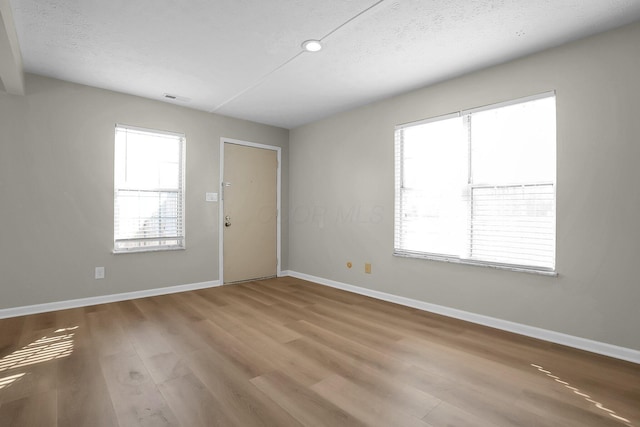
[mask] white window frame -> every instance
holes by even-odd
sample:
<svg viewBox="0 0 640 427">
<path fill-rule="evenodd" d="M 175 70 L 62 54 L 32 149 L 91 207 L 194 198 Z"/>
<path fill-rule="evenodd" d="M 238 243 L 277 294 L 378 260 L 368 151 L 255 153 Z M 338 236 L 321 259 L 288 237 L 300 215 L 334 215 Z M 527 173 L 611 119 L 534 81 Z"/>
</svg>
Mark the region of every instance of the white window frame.
<svg viewBox="0 0 640 427">
<path fill-rule="evenodd" d="M 182 250 L 186 249 L 185 214 L 186 186 L 185 178 L 186 160 L 186 139 L 185 134 L 181 133 L 133 126 L 117 123 L 115 126 L 114 137 L 114 150 L 115 148 L 115 133 L 120 129 L 127 131 L 146 133 L 160 137 L 172 137 L 178 139 L 180 143 L 178 165 L 178 189 L 171 189 L 156 187 L 134 188 L 125 186 L 118 188 L 117 167 L 119 159 L 114 155 L 114 242 L 113 254 L 118 254 L 165 251 Z M 132 191 L 130 190 L 138 191 L 164 193 L 176 193 L 178 201 L 177 210 L 177 234 L 172 236 L 163 236 L 147 238 L 118 238 L 117 234 L 118 226 L 118 195 L 119 191 Z M 177 244 L 164 245 L 162 244 L 127 248 L 125 247 L 118 247 L 118 243 L 133 242 L 137 242 L 141 243 L 145 241 L 177 241 Z"/>
<path fill-rule="evenodd" d="M 403 158 L 401 136 L 402 130 L 411 127 L 458 117 L 464 117 L 477 112 L 495 109 L 508 106 L 556 96 L 555 90 L 543 93 L 507 101 L 452 113 L 426 119 L 400 124 L 395 127 L 395 181 L 394 236 L 394 256 L 416 258 L 487 267 L 553 276 L 557 276 L 555 258 L 556 260 L 556 242 L 557 232 L 556 228 L 557 208 L 557 178 L 552 182 L 534 182 L 525 184 L 477 185 L 470 182 L 467 189 L 469 193 L 469 219 L 470 221 L 472 199 L 471 195 L 474 188 L 491 187 L 524 187 L 534 185 L 553 185 L 553 256 L 554 264 L 553 268 L 488 261 L 442 254 L 414 251 L 398 248 L 398 235 L 401 231 L 402 226 L 401 211 L 402 196 Z M 471 176 L 471 159 L 469 155 L 469 176 Z M 473 241 L 470 237 L 468 248 L 472 247 Z"/>
</svg>

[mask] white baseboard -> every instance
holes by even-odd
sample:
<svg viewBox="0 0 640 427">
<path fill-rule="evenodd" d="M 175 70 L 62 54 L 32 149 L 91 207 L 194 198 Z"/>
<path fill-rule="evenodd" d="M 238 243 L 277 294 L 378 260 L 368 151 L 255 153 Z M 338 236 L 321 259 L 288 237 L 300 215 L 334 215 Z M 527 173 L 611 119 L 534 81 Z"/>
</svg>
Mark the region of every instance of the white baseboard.
<svg viewBox="0 0 640 427">
<path fill-rule="evenodd" d="M 0 309 L 0 319 L 25 315 L 34 314 L 67 309 L 121 301 L 175 293 L 220 286 L 220 280 L 211 281 L 182 285 L 173 286 L 137 291 L 92 297 L 39 304 L 12 308 L 4 309 Z"/>
<path fill-rule="evenodd" d="M 640 364 L 640 351 L 633 349 L 617 346 L 531 326 L 451 308 L 382 292 L 351 285 L 294 271 L 286 271 L 290 276 L 328 286 L 390 302 L 458 319 L 539 339 L 627 361 Z"/>
</svg>

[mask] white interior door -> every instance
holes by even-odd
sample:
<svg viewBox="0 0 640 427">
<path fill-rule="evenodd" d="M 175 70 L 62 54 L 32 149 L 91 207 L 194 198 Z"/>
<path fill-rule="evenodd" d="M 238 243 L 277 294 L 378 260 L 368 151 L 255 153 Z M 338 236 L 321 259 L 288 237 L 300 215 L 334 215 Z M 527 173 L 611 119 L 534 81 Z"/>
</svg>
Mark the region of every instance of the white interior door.
<svg viewBox="0 0 640 427">
<path fill-rule="evenodd" d="M 251 146 L 228 142 L 224 142 L 223 154 L 222 204 L 223 284 L 276 276 L 278 267 L 278 233 L 277 218 L 278 208 L 277 204 L 278 194 L 278 151 L 266 148 L 259 148 L 256 143 Z"/>
</svg>

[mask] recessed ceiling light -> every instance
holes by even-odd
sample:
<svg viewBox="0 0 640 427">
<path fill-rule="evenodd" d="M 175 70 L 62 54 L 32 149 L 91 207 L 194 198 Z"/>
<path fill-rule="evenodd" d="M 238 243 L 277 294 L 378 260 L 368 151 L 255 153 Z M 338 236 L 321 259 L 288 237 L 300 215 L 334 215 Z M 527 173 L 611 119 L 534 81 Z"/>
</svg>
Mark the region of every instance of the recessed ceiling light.
<svg viewBox="0 0 640 427">
<path fill-rule="evenodd" d="M 308 40 L 302 43 L 302 48 L 307 51 L 310 52 L 316 52 L 321 50 L 322 49 L 322 45 L 320 41 L 316 40 Z"/>
</svg>

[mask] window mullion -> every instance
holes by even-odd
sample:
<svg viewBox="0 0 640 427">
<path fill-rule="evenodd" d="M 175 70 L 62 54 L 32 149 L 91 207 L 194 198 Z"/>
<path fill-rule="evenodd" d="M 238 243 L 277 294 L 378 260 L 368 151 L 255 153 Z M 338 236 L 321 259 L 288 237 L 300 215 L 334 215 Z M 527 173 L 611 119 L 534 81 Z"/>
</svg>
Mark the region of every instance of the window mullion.
<svg viewBox="0 0 640 427">
<path fill-rule="evenodd" d="M 473 222 L 473 193 L 472 186 L 473 182 L 472 147 L 472 118 L 471 114 L 465 114 L 463 120 L 465 128 L 465 132 L 467 147 L 467 173 L 466 204 L 467 225 L 465 253 L 463 257 L 469 259 L 473 257 L 473 241 L 474 237 Z"/>
</svg>

